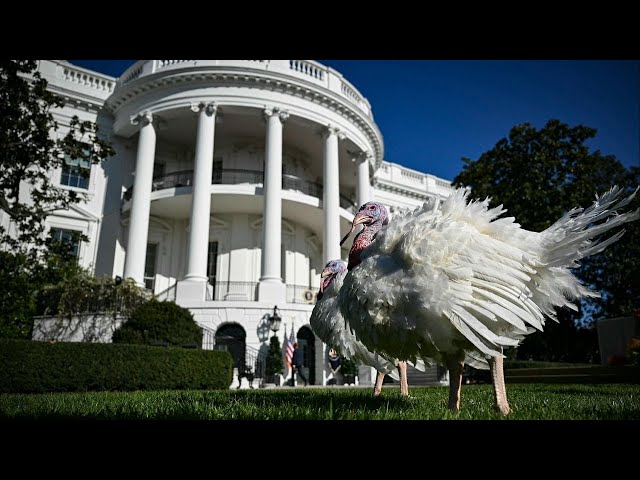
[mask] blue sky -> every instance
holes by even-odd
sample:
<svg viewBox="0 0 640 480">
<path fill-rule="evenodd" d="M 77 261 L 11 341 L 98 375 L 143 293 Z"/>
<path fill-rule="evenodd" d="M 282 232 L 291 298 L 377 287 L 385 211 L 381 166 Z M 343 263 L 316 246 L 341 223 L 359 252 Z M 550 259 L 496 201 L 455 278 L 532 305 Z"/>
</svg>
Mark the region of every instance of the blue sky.
<svg viewBox="0 0 640 480">
<path fill-rule="evenodd" d="M 318 60 L 339 71 L 367 97 L 372 105 L 374 117 L 384 137 L 386 160 L 450 180 L 462 169 L 462 156 L 476 159 L 509 133 L 510 127 L 527 121 L 540 128 L 551 118 L 556 118 L 572 126 L 580 124 L 596 128 L 599 132 L 589 145 L 605 154 L 613 154 L 626 166 L 640 166 L 640 61 L 597 60 L 494 60 Z M 118 77 L 134 61 L 116 60 L 69 60 L 75 64 Z"/>
</svg>

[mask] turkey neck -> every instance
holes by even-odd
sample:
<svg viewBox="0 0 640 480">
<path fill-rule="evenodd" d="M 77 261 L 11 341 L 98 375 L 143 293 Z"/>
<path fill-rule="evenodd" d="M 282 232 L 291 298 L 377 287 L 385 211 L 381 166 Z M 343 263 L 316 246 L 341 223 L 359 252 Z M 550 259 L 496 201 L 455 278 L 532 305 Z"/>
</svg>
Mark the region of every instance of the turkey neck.
<svg viewBox="0 0 640 480">
<path fill-rule="evenodd" d="M 350 271 L 361 263 L 361 252 L 371 244 L 379 231 L 383 226 L 381 221 L 377 221 L 369 225 L 366 225 L 363 230 L 356 235 L 349 254 L 348 270 Z"/>
</svg>

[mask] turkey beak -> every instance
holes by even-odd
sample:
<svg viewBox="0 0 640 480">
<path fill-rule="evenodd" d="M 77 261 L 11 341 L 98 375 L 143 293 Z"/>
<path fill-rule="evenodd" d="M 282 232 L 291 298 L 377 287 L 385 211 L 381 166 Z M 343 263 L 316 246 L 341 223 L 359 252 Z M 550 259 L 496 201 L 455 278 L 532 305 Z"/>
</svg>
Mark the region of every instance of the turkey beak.
<svg viewBox="0 0 640 480">
<path fill-rule="evenodd" d="M 351 229 L 350 230 L 343 238 L 340 243 L 341 246 L 349 237 L 353 232 L 355 228 L 357 225 L 371 221 L 371 217 L 369 216 L 364 212 L 359 212 L 354 218 Z"/>
</svg>

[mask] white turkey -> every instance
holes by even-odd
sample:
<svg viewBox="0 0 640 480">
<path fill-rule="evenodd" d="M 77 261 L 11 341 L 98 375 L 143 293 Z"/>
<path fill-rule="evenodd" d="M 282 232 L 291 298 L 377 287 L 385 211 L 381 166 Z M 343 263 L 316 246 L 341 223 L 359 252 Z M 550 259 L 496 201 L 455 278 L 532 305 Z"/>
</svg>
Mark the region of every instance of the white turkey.
<svg viewBox="0 0 640 480">
<path fill-rule="evenodd" d="M 370 201 L 361 207 L 345 240 L 360 223 L 365 227 L 356 237 L 349 257 L 349 272 L 346 276 L 338 300 L 340 310 L 358 338 L 369 349 L 386 356 L 407 360 L 432 359 L 447 366 L 450 374 L 449 408 L 459 411 L 462 368 L 465 362 L 473 367 L 491 370 L 496 407 L 504 415 L 510 412 L 504 383 L 503 348 L 516 346 L 528 333 L 543 329 L 546 317 L 556 320 L 554 309 L 558 307 L 578 308 L 572 303 L 582 298 L 599 296 L 580 283 L 571 271 L 580 259 L 600 252 L 621 237 L 623 230 L 599 242 L 598 237 L 613 228 L 639 218 L 640 210 L 619 215 L 616 210 L 628 204 L 638 190 L 624 199 L 622 189 L 614 187 L 586 209 L 574 208 L 541 233 L 523 230 L 513 217 L 498 218 L 506 211 L 500 206 L 489 209 L 489 201 L 468 201 L 469 190 L 457 189 L 440 205 L 432 201 L 413 211 L 396 217 L 390 223 L 384 206 Z"/>
<path fill-rule="evenodd" d="M 380 395 L 384 375 L 388 374 L 396 380 L 400 379 L 395 368 L 402 369 L 397 360 L 391 361 L 367 349 L 355 336 L 344 320 L 338 307 L 337 298 L 347 271 L 347 264 L 341 260 L 331 260 L 325 267 L 321 273 L 321 281 L 320 290 L 310 320 L 310 324 L 315 334 L 326 344 L 332 347 L 341 355 L 358 363 L 373 367 L 379 372 L 374 389 L 374 395 Z M 419 362 L 416 368 L 424 370 L 424 364 Z"/>
</svg>

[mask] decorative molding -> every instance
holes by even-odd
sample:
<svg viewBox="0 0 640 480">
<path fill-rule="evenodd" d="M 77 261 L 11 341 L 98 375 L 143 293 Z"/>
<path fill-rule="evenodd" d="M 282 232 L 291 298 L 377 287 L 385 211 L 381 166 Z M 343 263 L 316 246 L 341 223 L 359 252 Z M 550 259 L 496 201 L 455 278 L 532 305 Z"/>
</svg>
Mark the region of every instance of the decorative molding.
<svg viewBox="0 0 640 480">
<path fill-rule="evenodd" d="M 126 103 L 139 95 L 157 87 L 163 87 L 192 82 L 198 82 L 203 80 L 220 82 L 227 86 L 236 86 L 269 91 L 277 91 L 301 98 L 339 113 L 361 130 L 374 146 L 375 150 L 375 169 L 379 168 L 383 160 L 382 156 L 383 140 L 379 129 L 373 119 L 351 102 L 337 96 L 332 92 L 317 91 L 315 86 L 307 86 L 303 88 L 293 82 L 277 81 L 264 77 L 264 74 L 257 74 L 250 72 L 232 78 L 228 73 L 220 72 L 193 72 L 195 73 L 168 77 L 150 78 L 143 84 L 130 84 L 116 88 L 113 94 L 106 100 L 105 107 L 109 112 L 114 113 Z"/>
<path fill-rule="evenodd" d="M 369 151 L 362 151 L 358 152 L 351 152 L 351 158 L 352 162 L 362 162 L 371 161 L 369 160 L 373 157 L 372 155 Z"/>
<path fill-rule="evenodd" d="M 69 205 L 68 209 L 62 210 L 56 210 L 50 214 L 50 217 L 56 217 L 93 222 L 97 222 L 101 218 L 78 205 Z"/>
<path fill-rule="evenodd" d="M 136 115 L 132 116 L 130 120 L 133 125 L 137 125 L 146 126 L 153 123 L 154 117 L 150 111 L 146 110 L 146 111 L 139 113 Z"/>
<path fill-rule="evenodd" d="M 172 231 L 173 229 L 172 225 L 164 219 L 153 215 L 149 215 L 149 228 L 154 227 L 161 232 L 167 233 Z"/>
<path fill-rule="evenodd" d="M 288 111 L 280 109 L 279 107 L 271 106 L 265 106 L 263 112 L 265 120 L 272 116 L 277 115 L 281 122 L 283 123 L 288 119 L 290 115 Z"/>
<path fill-rule="evenodd" d="M 344 139 L 344 135 L 339 128 L 331 124 L 328 124 L 327 126 L 321 129 L 323 138 L 326 138 L 331 135 L 338 135 L 339 140 L 340 139 Z M 342 135 L 342 138 L 340 138 L 340 135 Z"/>
<path fill-rule="evenodd" d="M 210 222 L 209 226 L 210 230 L 213 229 L 228 229 L 229 227 L 229 223 L 213 215 L 210 215 Z"/>
<path fill-rule="evenodd" d="M 295 235 L 295 226 L 291 223 L 283 218 L 281 218 L 282 229 L 282 233 L 289 235 Z"/>
<path fill-rule="evenodd" d="M 214 102 L 201 102 L 199 103 L 192 103 L 190 107 L 193 112 L 198 113 L 204 110 L 205 114 L 209 116 L 215 115 L 218 107 Z"/>
<path fill-rule="evenodd" d="M 283 123 L 287 121 L 290 115 L 288 111 L 280 111 L 278 116 L 279 116 L 281 123 Z"/>
<path fill-rule="evenodd" d="M 287 235 L 295 235 L 295 226 L 283 218 L 281 218 L 282 227 L 281 232 Z M 256 220 L 250 223 L 250 228 L 253 230 L 258 231 L 262 229 L 263 223 L 263 218 L 261 217 Z"/>
</svg>

